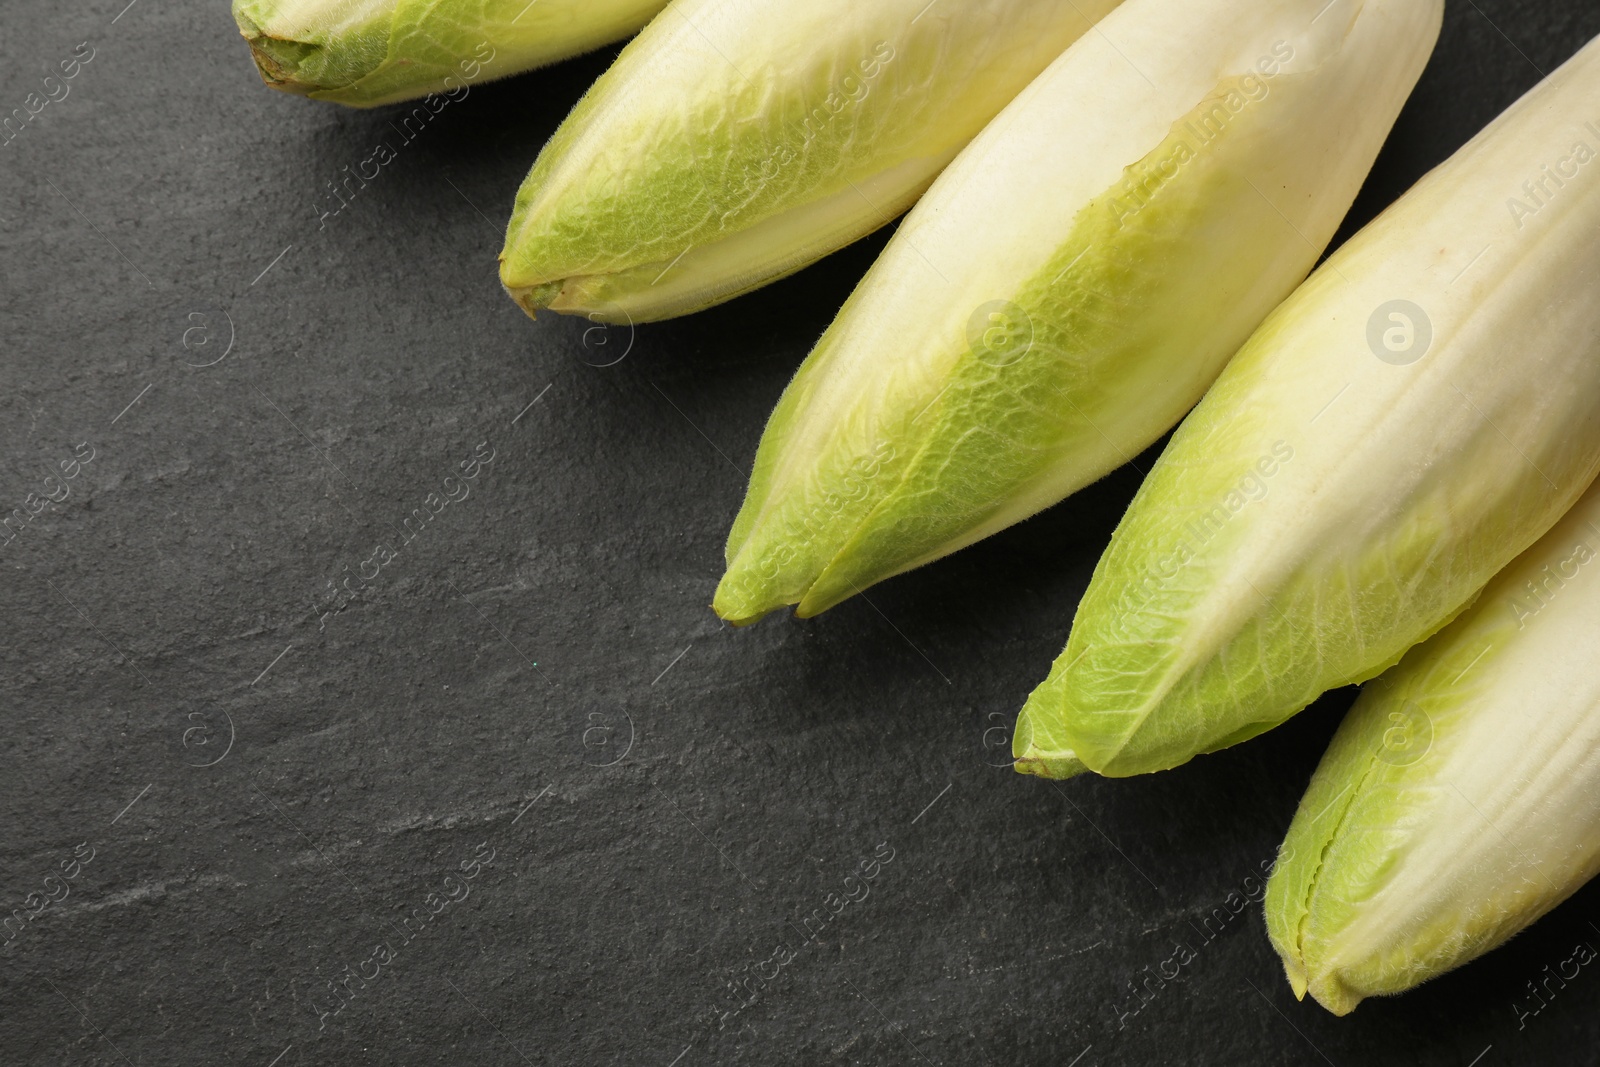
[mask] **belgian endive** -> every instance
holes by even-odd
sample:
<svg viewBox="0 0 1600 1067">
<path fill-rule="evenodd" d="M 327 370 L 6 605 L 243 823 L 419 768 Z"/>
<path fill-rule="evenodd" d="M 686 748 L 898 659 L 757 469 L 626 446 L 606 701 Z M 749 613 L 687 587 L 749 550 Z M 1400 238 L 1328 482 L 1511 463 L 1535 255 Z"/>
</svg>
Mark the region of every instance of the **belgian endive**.
<svg viewBox="0 0 1600 1067">
<path fill-rule="evenodd" d="M 1339 251 L 1262 326 L 1175 435 L 1126 513 L 1081 602 L 1066 650 L 1024 708 L 1013 743 L 1020 770 L 1059 778 L 1084 769 L 1123 776 L 1166 768 L 1272 729 L 1328 689 L 1373 678 L 1450 621 L 1494 575 L 1553 526 L 1600 470 L 1600 167 L 1600 45 L 1590 45 L 1427 177 Z"/>
<path fill-rule="evenodd" d="M 663 7 L 667 0 L 233 0 L 233 14 L 265 82 L 274 89 L 362 108 L 445 92 L 459 95 L 465 85 L 526 71 L 632 35 Z"/>
<path fill-rule="evenodd" d="M 1301 803 L 1265 897 L 1268 928 L 1297 996 L 1309 992 L 1328 1009 L 1342 1016 L 1368 996 L 1399 993 L 1491 950 L 1558 904 L 1600 871 L 1600 674 L 1593 666 L 1600 643 L 1600 491 L 1591 490 L 1567 517 L 1493 581 L 1468 611 L 1367 688 L 1337 733 Z"/>
<path fill-rule="evenodd" d="M 788 603 L 811 616 L 882 579 L 943 556 L 1035 513 L 1109 472 L 1158 438 L 1191 407 L 1254 328 L 1304 278 L 1342 220 L 1434 45 L 1442 16 L 1438 0 L 1130 0 L 1041 74 L 952 164 L 908 218 L 788 387 L 762 438 L 747 497 L 728 540 L 728 567 L 713 605 L 724 618 L 743 623 Z"/>
<path fill-rule="evenodd" d="M 675 316 L 710 306 L 786 275 L 878 228 L 909 207 L 970 138 L 1117 0 L 676 0 L 621 55 L 547 144 L 518 194 L 501 258 L 501 279 L 509 294 L 530 314 L 545 308 L 602 321 L 637 322 Z"/>
</svg>

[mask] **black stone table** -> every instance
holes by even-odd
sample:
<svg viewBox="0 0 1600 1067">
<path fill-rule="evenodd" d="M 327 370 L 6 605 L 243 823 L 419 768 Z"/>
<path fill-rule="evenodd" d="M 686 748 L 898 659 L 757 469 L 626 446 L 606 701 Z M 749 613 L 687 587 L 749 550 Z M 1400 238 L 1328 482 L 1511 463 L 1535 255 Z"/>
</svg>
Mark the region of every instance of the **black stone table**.
<svg viewBox="0 0 1600 1067">
<path fill-rule="evenodd" d="M 1494 955 L 1399 1000 L 1369 1002 L 1342 1021 L 1290 994 L 1250 896 L 1351 693 L 1337 693 L 1259 741 L 1141 781 L 1045 783 L 1004 766 L 1014 713 L 1062 646 L 1078 596 L 1141 475 L 1131 466 L 1033 521 L 808 622 L 778 615 L 737 633 L 707 608 L 765 414 L 885 239 L 881 234 L 761 293 L 680 321 L 604 332 L 556 315 L 534 324 L 500 292 L 494 264 L 512 197 L 534 154 L 615 50 L 472 91 L 421 126 L 400 130 L 397 108 L 358 113 L 264 90 L 223 3 L 7 0 L 0 22 L 0 113 L 20 106 L 64 60 L 77 72 L 0 152 L 0 511 L 18 506 L 67 460 L 66 493 L 0 551 L 0 913 L 50 900 L 0 947 L 0 1065 L 981 1065 L 1539 1065 L 1600 1063 L 1600 975 L 1585 970 L 1526 1016 L 1529 986 L 1600 934 L 1600 892 L 1591 887 Z M 1348 235 L 1600 30 L 1595 0 L 1451 0 L 1441 45 L 1341 236 Z M 382 146 L 393 155 L 346 205 L 328 187 Z M 1141 1000 L 1132 990 L 1178 954 L 1182 975 Z"/>
</svg>

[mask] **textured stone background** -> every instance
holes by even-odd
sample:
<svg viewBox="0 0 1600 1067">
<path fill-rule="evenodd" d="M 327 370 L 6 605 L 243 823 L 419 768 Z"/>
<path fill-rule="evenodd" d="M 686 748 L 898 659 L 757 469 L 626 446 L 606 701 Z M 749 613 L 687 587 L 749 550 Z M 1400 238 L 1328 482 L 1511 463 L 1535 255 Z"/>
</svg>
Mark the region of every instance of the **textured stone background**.
<svg viewBox="0 0 1600 1067">
<path fill-rule="evenodd" d="M 1333 694 L 1286 727 L 1248 745 L 1142 781 L 1047 784 L 1002 766 L 1014 711 L 1057 653 L 1094 562 L 1139 478 L 1127 469 L 1032 522 L 808 623 L 776 616 L 743 633 L 721 628 L 706 606 L 764 414 L 883 241 L 880 236 L 732 306 L 668 324 L 590 335 L 574 320 L 529 321 L 499 292 L 493 263 L 514 190 L 538 148 L 609 58 L 601 54 L 473 92 L 441 113 L 350 207 L 318 226 L 327 183 L 393 133 L 394 110 L 356 113 L 263 90 L 222 3 L 8 0 L 0 27 L 0 111 L 10 111 L 81 41 L 95 58 L 0 157 L 2 503 L 9 511 L 82 441 L 95 452 L 70 492 L 0 553 L 0 904 L 9 913 L 81 846 L 71 889 L 0 948 L 0 1064 L 1039 1064 L 1575 1064 L 1600 1062 L 1600 976 L 1583 973 L 1520 1029 L 1513 1005 L 1600 922 L 1600 891 L 1587 890 L 1494 956 L 1395 1002 L 1370 1002 L 1345 1021 L 1291 998 L 1254 908 L 1202 938 L 1206 917 L 1270 858 L 1349 693 Z M 1452 0 L 1442 45 L 1354 212 L 1359 225 L 1600 29 L 1594 0 Z M 342 612 L 318 620 L 329 582 L 353 571 L 483 441 L 494 463 Z M 874 850 L 894 857 L 816 939 L 794 933 Z M 1133 1016 L 1128 986 L 1185 944 L 1189 974 Z M 336 1015 L 330 986 L 347 967 L 372 976 Z M 774 970 L 754 1002 L 740 1009 L 727 984 Z"/>
</svg>

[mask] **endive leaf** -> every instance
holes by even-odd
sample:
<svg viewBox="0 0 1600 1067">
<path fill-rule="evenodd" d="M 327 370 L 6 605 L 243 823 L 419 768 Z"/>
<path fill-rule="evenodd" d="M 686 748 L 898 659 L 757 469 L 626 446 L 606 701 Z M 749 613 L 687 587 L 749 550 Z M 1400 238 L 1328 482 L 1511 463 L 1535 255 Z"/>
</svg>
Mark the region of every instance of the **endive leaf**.
<svg viewBox="0 0 1600 1067">
<path fill-rule="evenodd" d="M 1600 678 L 1592 663 L 1600 641 L 1600 490 L 1591 489 L 1570 514 L 1491 583 L 1469 611 L 1366 688 L 1334 738 L 1295 816 L 1265 898 L 1268 929 L 1298 996 L 1309 992 L 1330 1011 L 1345 1015 L 1364 997 L 1402 992 L 1496 947 L 1560 902 L 1600 871 Z"/>
<path fill-rule="evenodd" d="M 465 85 L 530 70 L 628 36 L 666 5 L 664 0 L 234 0 L 233 13 L 268 86 L 317 99 L 364 107 L 447 92 L 459 93 Z"/>
<path fill-rule="evenodd" d="M 1260 320 L 1300 282 L 1338 226 L 1430 52 L 1441 16 L 1437 0 L 1271 0 L 1243 6 L 1216 0 L 1129 0 L 1041 75 L 948 169 L 908 218 L 790 386 L 765 432 L 745 503 L 728 542 L 728 570 L 716 595 L 717 612 L 740 623 L 792 602 L 803 617 L 825 609 L 871 583 L 937 558 L 1035 513 L 1129 460 L 1182 417 Z"/>
<path fill-rule="evenodd" d="M 872 231 L 906 209 L 972 136 L 1117 0 L 939 0 L 677 0 L 620 55 L 546 146 L 517 196 L 501 261 L 501 278 L 510 295 L 530 313 L 545 308 L 606 321 L 648 321 L 698 310 L 782 277 Z"/>
<path fill-rule="evenodd" d="M 1449 621 L 1493 575 L 1547 530 L 1600 471 L 1600 244 L 1599 108 L 1600 53 L 1593 44 L 1424 180 L 1340 251 L 1264 323 L 1179 430 L 1124 517 L 1084 596 L 1065 652 L 1025 707 L 1015 743 L 1020 770 L 1049 775 L 1086 767 L 1111 776 L 1159 770 L 1269 730 L 1329 688 L 1372 678 Z"/>
</svg>

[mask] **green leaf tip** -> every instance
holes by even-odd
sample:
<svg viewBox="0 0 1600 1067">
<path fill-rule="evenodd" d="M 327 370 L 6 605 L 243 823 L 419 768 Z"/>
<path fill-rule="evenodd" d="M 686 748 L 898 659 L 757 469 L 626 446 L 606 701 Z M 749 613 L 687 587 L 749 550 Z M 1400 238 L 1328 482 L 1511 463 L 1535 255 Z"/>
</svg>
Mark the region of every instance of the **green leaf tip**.
<svg viewBox="0 0 1600 1067">
<path fill-rule="evenodd" d="M 1035 735 L 1035 718 L 1025 707 L 1019 718 L 1013 739 L 1014 769 L 1019 773 L 1055 780 L 1066 780 L 1087 772 L 1088 768 L 1071 753 L 1052 746 L 1051 739 Z"/>
</svg>

